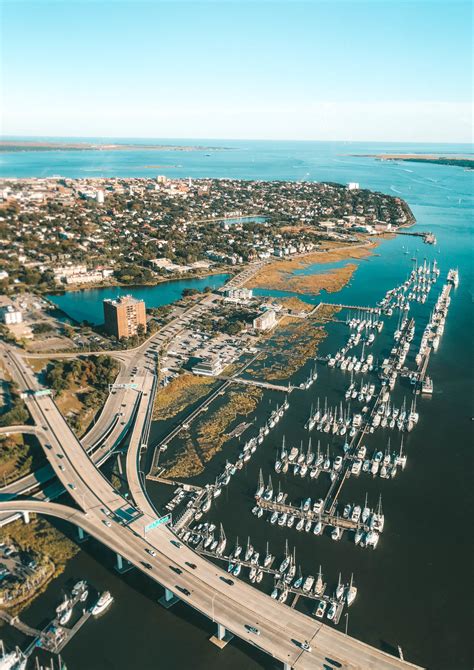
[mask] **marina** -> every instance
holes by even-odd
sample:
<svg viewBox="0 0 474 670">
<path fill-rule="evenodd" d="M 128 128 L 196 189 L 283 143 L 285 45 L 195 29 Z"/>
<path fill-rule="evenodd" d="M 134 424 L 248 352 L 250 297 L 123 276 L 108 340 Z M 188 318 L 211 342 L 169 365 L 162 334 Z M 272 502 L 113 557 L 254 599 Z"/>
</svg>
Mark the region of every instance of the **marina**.
<svg viewBox="0 0 474 670">
<path fill-rule="evenodd" d="M 473 666 L 463 643 L 468 637 L 466 609 L 454 617 L 446 617 L 446 605 L 463 601 L 461 592 L 450 571 L 441 568 L 451 560 L 448 547 L 440 547 L 437 533 L 440 526 L 450 527 L 451 519 L 439 494 L 439 468 L 443 469 L 444 482 L 457 477 L 459 460 L 463 452 L 460 446 L 453 445 L 453 458 L 446 461 L 445 445 L 450 441 L 450 432 L 438 418 L 445 413 L 462 428 L 465 416 L 470 417 L 468 381 L 466 377 L 466 363 L 469 347 L 470 320 L 466 308 L 469 262 L 469 240 L 466 203 L 469 199 L 466 183 L 467 175 L 450 168 L 416 166 L 416 176 L 387 165 L 368 168 L 368 183 L 387 192 L 392 182 L 409 198 L 420 224 L 435 231 L 438 238 L 437 256 L 446 268 L 460 266 L 462 280 L 436 357 L 432 348 L 425 372 L 432 391 L 422 391 L 416 399 L 421 423 L 415 432 L 403 432 L 403 454 L 408 453 L 408 464 L 403 476 L 388 483 L 363 471 L 345 480 L 342 494 L 361 505 L 367 487 L 371 502 L 378 501 L 379 485 L 383 487 L 383 502 L 392 532 L 367 564 L 365 552 L 359 552 L 348 542 L 345 547 L 327 537 L 322 537 L 318 549 L 328 570 L 336 571 L 342 567 L 347 575 L 354 569 L 362 595 L 350 618 L 349 633 L 377 646 L 383 639 L 395 647 L 401 643 L 405 657 L 440 670 L 450 666 L 451 652 L 430 635 L 434 628 L 449 636 L 459 651 L 459 669 Z M 230 505 L 222 494 L 210 510 L 212 520 L 222 519 L 228 528 L 244 536 L 249 529 L 254 537 L 268 526 L 268 535 L 277 550 L 280 527 L 262 523 L 262 519 L 244 515 L 242 502 L 246 500 L 249 515 L 260 467 L 267 474 L 273 471 L 276 450 L 284 433 L 292 447 L 303 439 L 306 448 L 308 434 L 302 429 L 317 395 L 323 400 L 325 392 L 316 386 L 316 396 L 305 401 L 304 394 L 298 396 L 298 403 L 292 402 L 291 419 L 295 435 L 293 440 L 286 421 L 273 432 L 274 440 L 251 460 L 244 478 L 228 488 Z M 140 623 L 140 636 L 118 621 L 105 624 L 118 643 L 108 651 L 116 663 L 154 660 L 159 662 L 156 650 L 140 651 L 139 637 L 143 634 L 173 641 L 173 652 L 167 661 L 187 664 L 191 653 L 200 670 L 204 668 L 197 655 L 208 648 L 206 632 L 199 632 L 199 623 L 187 625 L 188 653 L 182 650 L 174 628 L 160 612 L 150 608 L 145 594 L 137 596 L 135 589 L 123 587 L 123 596 L 114 605 L 124 616 L 131 612 Z M 416 255 L 416 238 L 405 237 L 403 247 L 394 240 L 380 246 L 381 256 L 360 267 L 351 285 L 339 295 L 325 297 L 347 305 L 375 304 L 390 283 L 393 287 L 404 272 L 403 263 Z M 328 385 L 338 373 L 344 388 L 341 399 L 334 394 L 328 403 L 337 408 L 350 383 L 350 371 L 343 375 L 325 365 L 326 355 L 339 347 L 334 327 L 326 345 L 317 356 L 321 385 Z M 418 350 L 424 324 L 417 313 L 415 338 L 405 364 L 397 376 L 403 386 L 394 390 L 393 403 L 400 408 L 406 395 L 408 407 L 413 389 L 403 369 L 417 370 L 413 357 Z M 82 665 L 98 670 L 103 666 L 103 659 L 92 658 L 72 640 L 64 651 L 66 660 L 78 659 Z M 309 566 L 316 546 L 304 532 L 294 535 L 301 561 Z M 101 567 L 102 554 L 95 559 L 83 553 L 71 563 L 79 574 Z M 228 657 L 229 668 L 237 669 L 246 663 L 252 668 L 263 667 L 261 660 L 236 650 L 234 658 Z M 381 425 L 370 437 L 374 442 L 374 449 L 368 448 L 369 455 L 386 448 L 388 435 Z M 452 505 L 457 508 L 469 499 L 469 491 L 460 480 L 452 495 Z M 460 533 L 457 552 L 461 572 L 467 567 L 465 557 L 469 555 L 466 534 Z M 309 478 L 288 477 L 290 500 L 298 502 L 299 487 Z M 437 583 L 439 597 L 428 612 L 425 599 L 431 596 L 431 583 Z M 344 438 L 337 444 L 330 433 L 332 458 L 342 453 Z M 318 176 L 340 177 L 327 161 Z M 107 587 L 115 591 L 122 582 L 111 572 Z M 392 451 L 398 451 L 402 434 L 392 433 Z M 91 640 L 93 626 L 82 628 L 81 639 Z M 421 597 L 407 609 L 406 602 L 415 589 Z M 152 445 L 162 437 L 156 425 L 152 430 Z M 46 598 L 52 598 L 63 582 L 59 579 Z M 430 502 L 432 523 L 426 520 L 426 500 Z M 217 460 L 210 473 L 223 469 L 224 463 Z M 150 481 L 151 495 L 159 500 L 155 483 Z M 410 315 L 422 308 L 423 302 L 411 305 Z M 358 374 L 358 390 L 362 380 L 366 383 L 368 374 Z M 203 488 L 206 481 L 197 479 L 191 484 Z M 313 450 L 316 451 L 317 436 L 313 433 Z M 461 432 L 459 443 L 464 443 L 466 435 Z M 313 483 L 325 482 L 321 475 Z M 384 579 L 388 575 L 396 575 L 397 579 Z M 350 179 L 349 165 L 344 173 Z M 255 170 L 263 169 L 258 161 Z"/>
<path fill-rule="evenodd" d="M 380 493 L 376 507 L 369 506 L 367 492 L 364 499 L 355 502 L 342 500 L 346 483 L 361 476 L 391 481 L 407 467 L 405 437 L 418 425 L 417 393 L 425 377 L 430 353 L 435 347 L 435 337 L 441 336 L 450 300 L 449 294 L 455 275 L 451 270 L 425 327 L 420 349 L 425 355 L 421 369 L 419 360 L 412 368 L 407 357 L 416 333 L 417 319 L 407 316 L 412 301 L 422 303 L 440 274 L 435 260 L 433 265 L 425 263 L 414 267 L 405 283 L 387 293 L 372 311 L 356 306 L 346 319 L 338 319 L 337 324 L 350 330 L 350 336 L 334 355 L 318 356 L 317 360 L 340 374 L 350 373 L 350 382 L 344 394 L 344 400 L 331 407 L 326 398 L 316 397 L 304 426 L 308 439 L 296 447 L 283 435 L 281 447 L 277 448 L 274 464 L 276 483 L 260 467 L 252 512 L 256 518 L 281 532 L 301 533 L 317 543 L 326 535 L 336 544 L 347 537 L 357 548 L 377 549 L 386 524 Z M 276 560 L 267 547 L 262 555 L 253 548 L 249 538 L 245 547 L 237 541 L 233 551 L 226 554 L 227 538 L 221 523 L 199 521 L 208 514 L 221 492 L 248 462 L 260 444 L 266 445 L 269 434 L 284 416 L 290 404 L 286 398 L 282 406 L 278 405 L 254 437 L 247 439 L 234 463 L 227 460 L 224 469 L 214 482 L 186 496 L 183 488 L 179 489 L 171 505 L 186 503 L 185 511 L 175 517 L 174 526 L 180 538 L 208 558 L 225 562 L 230 576 L 240 578 L 246 573 L 250 582 L 258 587 L 266 574 L 273 579 L 272 597 L 292 608 L 299 607 L 306 600 L 314 600 L 313 617 L 327 619 L 335 625 L 339 624 L 347 600 L 344 595 L 353 585 L 341 586 L 340 580 L 334 593 L 326 594 L 319 577 L 313 590 L 314 577 L 303 578 L 303 572 L 286 542 L 283 559 Z M 388 355 L 381 359 L 369 352 L 394 312 L 399 312 L 398 322 L 393 334 L 394 343 Z M 283 482 L 288 477 L 313 483 L 323 495 L 314 497 L 310 494 L 293 502 Z M 388 435 L 385 448 L 370 448 L 368 442 L 376 431 L 401 433 L 399 441 Z M 299 388 L 309 393 L 319 374 L 314 366 Z M 405 384 L 403 400 L 393 398 L 397 384 Z M 319 433 L 321 438 L 312 438 L 311 432 Z M 321 440 L 328 442 L 326 447 L 321 447 Z"/>
</svg>

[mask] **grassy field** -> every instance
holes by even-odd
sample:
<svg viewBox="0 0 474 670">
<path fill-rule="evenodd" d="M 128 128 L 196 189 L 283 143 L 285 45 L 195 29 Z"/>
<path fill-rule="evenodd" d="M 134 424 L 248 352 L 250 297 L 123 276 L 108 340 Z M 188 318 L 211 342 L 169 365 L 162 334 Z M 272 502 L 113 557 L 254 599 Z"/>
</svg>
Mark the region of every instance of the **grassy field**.
<svg viewBox="0 0 474 670">
<path fill-rule="evenodd" d="M 158 391 L 155 401 L 153 419 L 156 420 L 165 420 L 173 417 L 190 405 L 209 393 L 212 386 L 217 382 L 213 378 L 201 377 L 191 373 L 185 372 L 172 380 L 165 388 Z"/>
<path fill-rule="evenodd" d="M 246 285 L 250 288 L 261 288 L 288 291 L 303 294 L 307 293 L 316 294 L 323 290 L 330 292 L 336 292 L 345 286 L 351 278 L 358 265 L 349 263 L 343 267 L 316 274 L 293 274 L 297 271 L 303 270 L 315 264 L 326 264 L 346 260 L 363 258 L 371 254 L 372 250 L 376 245 L 374 244 L 369 247 L 359 248 L 340 248 L 336 247 L 324 252 L 316 252 L 303 257 L 274 262 L 264 266 Z"/>
</svg>

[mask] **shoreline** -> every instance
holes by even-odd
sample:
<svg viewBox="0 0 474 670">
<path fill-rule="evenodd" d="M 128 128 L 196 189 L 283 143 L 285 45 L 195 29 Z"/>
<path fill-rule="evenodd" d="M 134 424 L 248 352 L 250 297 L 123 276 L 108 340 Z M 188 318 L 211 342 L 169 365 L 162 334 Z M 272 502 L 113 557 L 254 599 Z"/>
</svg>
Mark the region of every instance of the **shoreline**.
<svg viewBox="0 0 474 670">
<path fill-rule="evenodd" d="M 350 247 L 336 247 L 323 251 L 319 251 L 300 257 L 271 262 L 263 267 L 256 275 L 247 281 L 245 285 L 249 288 L 259 288 L 271 291 L 287 291 L 298 294 L 309 294 L 318 295 L 324 290 L 330 293 L 334 293 L 344 288 L 351 279 L 358 266 L 355 262 L 351 264 L 350 260 L 360 260 L 371 255 L 380 242 L 374 241 Z M 315 265 L 323 265 L 323 271 L 306 274 L 295 274 L 300 271 Z M 324 271 L 324 265 L 342 262 L 347 261 L 343 266 Z"/>
<path fill-rule="evenodd" d="M 372 158 L 384 162 L 396 161 L 420 163 L 439 165 L 443 165 L 455 167 L 460 167 L 469 170 L 474 169 L 474 157 L 471 155 L 466 156 L 457 154 L 453 155 L 437 154 L 351 154 L 352 157 L 357 157 Z"/>
<path fill-rule="evenodd" d="M 153 287 L 165 283 L 183 281 L 196 279 L 196 280 L 221 274 L 232 275 L 236 273 L 230 269 L 217 269 L 212 271 L 194 275 L 184 274 L 178 277 L 161 278 L 151 282 L 144 282 L 137 284 L 130 284 L 117 281 L 110 282 L 94 283 L 76 286 L 70 285 L 59 286 L 57 290 L 51 289 L 46 289 L 43 291 L 38 291 L 38 295 L 64 295 L 68 293 L 81 292 L 91 290 L 111 288 L 132 288 Z"/>
</svg>

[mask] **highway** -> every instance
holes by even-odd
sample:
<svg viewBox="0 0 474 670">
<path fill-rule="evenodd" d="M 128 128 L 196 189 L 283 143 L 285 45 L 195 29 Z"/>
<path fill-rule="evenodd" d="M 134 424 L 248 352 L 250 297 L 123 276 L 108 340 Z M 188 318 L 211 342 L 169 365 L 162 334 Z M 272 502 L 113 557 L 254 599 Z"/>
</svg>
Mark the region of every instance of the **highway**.
<svg viewBox="0 0 474 670">
<path fill-rule="evenodd" d="M 195 317 L 213 305 L 215 296 L 205 296 L 202 300 L 188 308 L 135 349 L 104 352 L 100 351 L 91 353 L 28 354 L 16 349 L 16 354 L 25 358 L 76 358 L 81 355 L 94 355 L 109 354 L 118 359 L 122 365 L 115 381 L 117 388 L 110 393 L 97 419 L 91 428 L 81 439 L 81 443 L 91 456 L 94 463 L 99 466 L 103 464 L 123 439 L 129 425 L 131 425 L 147 374 L 155 368 L 158 349 L 163 346 L 178 332 Z M 11 484 L 0 488 L 0 494 L 11 496 L 25 495 L 54 479 L 54 469 L 47 465 Z M 28 384 L 24 384 L 17 368 L 10 357 L 14 351 L 7 347 L 0 347 L 7 360 L 8 369 L 19 386 L 23 390 L 39 388 L 34 377 L 28 371 Z M 47 442 L 47 435 L 37 426 L 9 427 L 0 429 L 0 434 L 19 432 L 36 434 L 40 442 Z M 18 514 L 9 516 L 0 514 L 0 527 L 18 517 Z M 41 500 L 48 498 L 41 490 L 34 495 Z M 130 387 L 130 383 L 136 385 L 135 389 Z M 58 492 L 59 488 L 52 488 Z"/>
<path fill-rule="evenodd" d="M 129 471 L 135 479 L 133 483 L 135 500 L 139 506 L 134 507 L 117 492 L 97 468 L 60 413 L 52 396 L 30 396 L 28 406 L 35 422 L 47 433 L 49 446 L 44 445 L 45 454 L 56 475 L 81 510 L 74 510 L 67 506 L 39 500 L 8 500 L 0 503 L 0 512 L 36 512 L 61 517 L 79 526 L 185 602 L 234 634 L 263 650 L 289 667 L 299 670 L 324 668 L 328 658 L 337 660 L 342 668 L 366 670 L 391 670 L 417 667 L 373 648 L 289 607 L 281 604 L 239 579 L 232 586 L 222 580 L 229 578 L 226 573 L 177 540 L 171 530 L 165 526 L 145 530 L 158 516 L 141 485 L 138 462 L 139 439 L 134 439 L 135 446 L 129 461 Z M 24 385 L 34 388 L 36 383 L 21 359 L 10 352 L 12 363 Z M 146 400 L 138 410 L 137 432 L 146 419 Z M 311 643 L 312 652 L 303 652 L 300 645 L 305 639 Z M 249 631 L 246 626 L 258 628 L 259 636 Z M 170 568 L 177 568 L 182 572 L 178 575 Z"/>
</svg>

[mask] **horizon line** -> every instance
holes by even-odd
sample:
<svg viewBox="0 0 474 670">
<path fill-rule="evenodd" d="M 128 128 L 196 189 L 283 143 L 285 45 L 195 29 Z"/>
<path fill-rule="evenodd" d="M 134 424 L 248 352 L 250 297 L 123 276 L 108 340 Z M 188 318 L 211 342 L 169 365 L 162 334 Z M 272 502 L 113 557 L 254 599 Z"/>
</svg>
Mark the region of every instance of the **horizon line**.
<svg viewBox="0 0 474 670">
<path fill-rule="evenodd" d="M 18 140 L 25 139 L 54 139 L 58 141 L 65 141 L 73 139 L 78 140 L 88 140 L 92 139 L 101 140 L 109 139 L 119 141 L 127 140 L 192 141 L 217 141 L 222 142 L 226 141 L 235 142 L 299 142 L 332 143 L 362 144 L 369 143 L 408 144 L 406 145 L 426 144 L 451 145 L 453 144 L 473 146 L 472 141 L 464 140 L 465 141 L 453 140 L 449 141 L 429 140 L 399 140 L 377 139 L 354 140 L 348 139 L 314 139 L 306 138 L 302 139 L 290 138 L 253 138 L 249 137 L 245 138 L 219 137 L 187 137 L 130 136 L 122 135 L 118 136 L 100 135 L 60 135 L 38 134 L 0 134 L 0 141 Z"/>
</svg>

